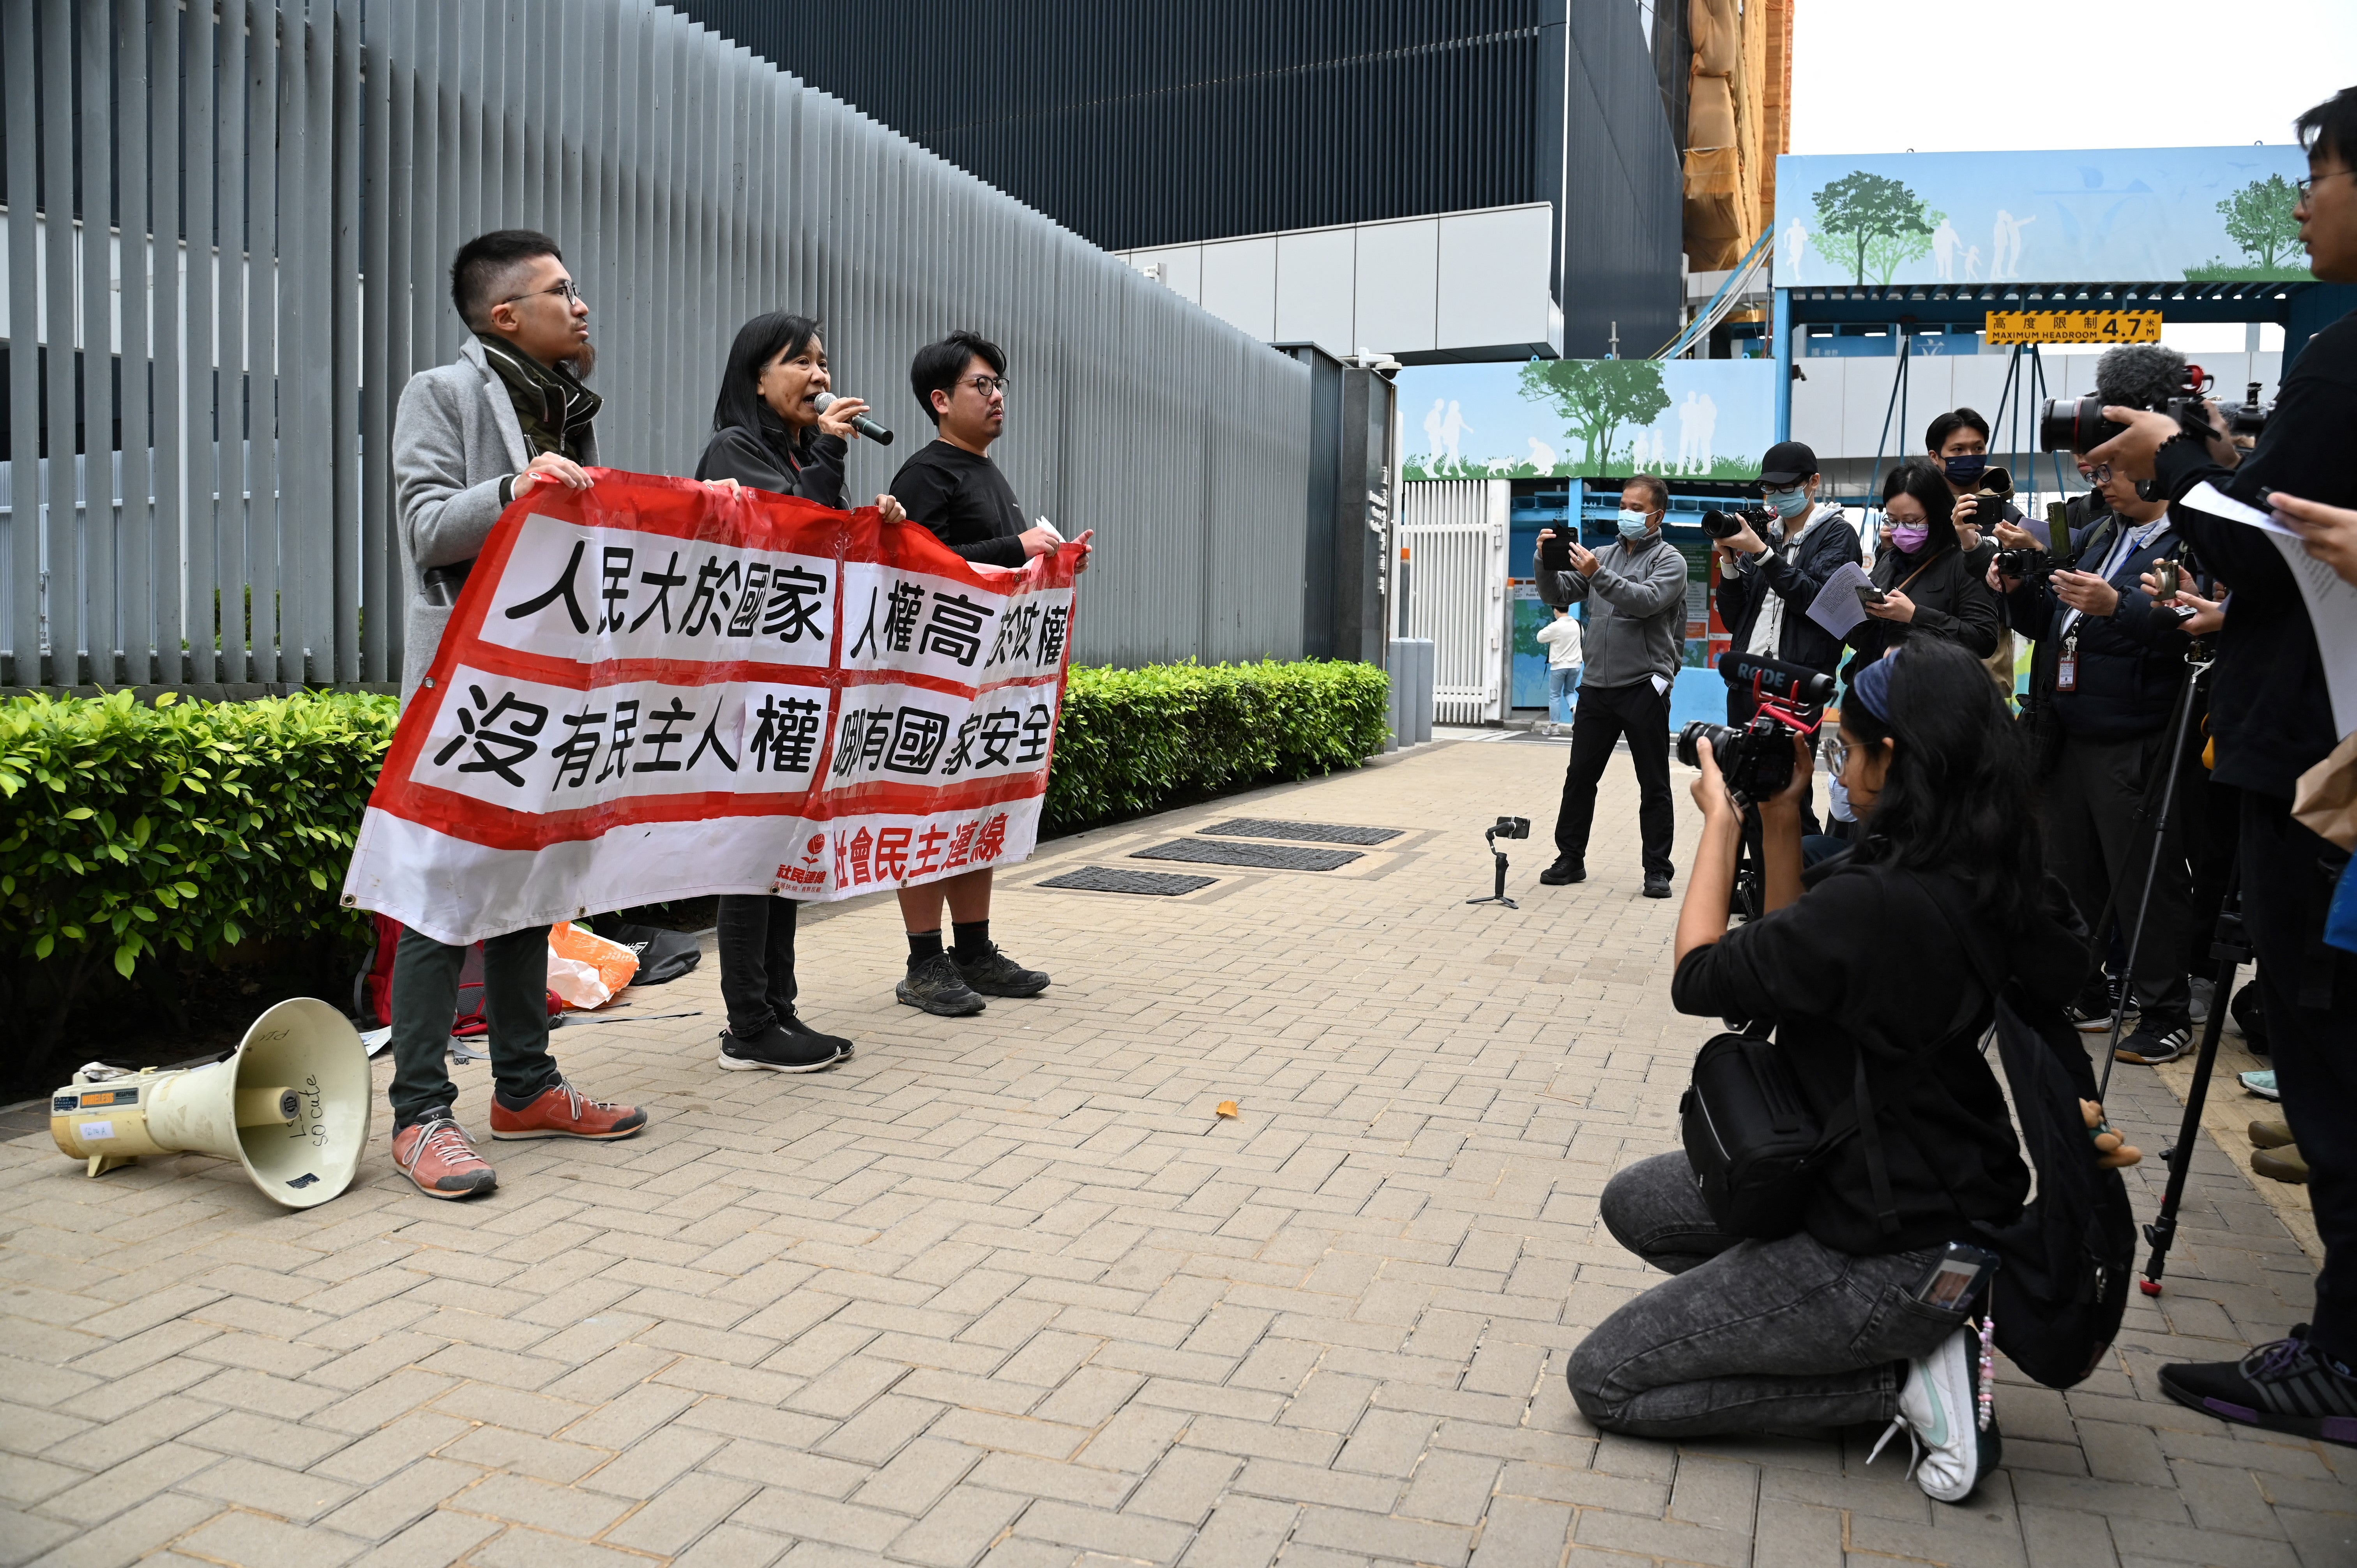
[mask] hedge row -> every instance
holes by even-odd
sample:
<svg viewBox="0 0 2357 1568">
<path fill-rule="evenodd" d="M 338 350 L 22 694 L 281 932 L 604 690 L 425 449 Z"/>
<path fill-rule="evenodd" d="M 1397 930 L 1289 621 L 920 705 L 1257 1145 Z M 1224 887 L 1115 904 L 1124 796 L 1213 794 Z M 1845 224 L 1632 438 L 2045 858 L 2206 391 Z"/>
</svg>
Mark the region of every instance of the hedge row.
<svg viewBox="0 0 2357 1568">
<path fill-rule="evenodd" d="M 0 962 L 46 960 L 54 953 L 103 959 L 128 978 L 165 943 L 208 954 L 249 940 L 302 938 L 357 926 L 336 899 L 366 802 L 395 725 L 398 703 L 391 697 L 328 693 L 224 704 L 163 700 L 149 707 L 123 692 L 100 699 L 18 698 L 0 703 Z M 1381 747 L 1386 733 L 1387 677 L 1367 665 L 1265 662 L 1260 664 L 1072 670 L 1044 811 L 1050 825 L 1066 830 L 1267 779 L 1296 779 L 1356 764 Z"/>
<path fill-rule="evenodd" d="M 1203 666 L 1191 662 L 1132 669 L 1075 668 L 1071 671 L 1044 810 L 1049 827 L 1064 831 L 1155 810 L 1168 803 L 1273 779 L 1295 779 L 1354 766 L 1381 749 L 1387 735 L 1388 676 L 1370 665 L 1316 661 Z"/>
<path fill-rule="evenodd" d="M 97 699 L 16 698 L 0 706 L 0 952 L 38 960 L 57 951 L 101 953 L 126 977 L 163 942 L 206 953 L 252 939 L 305 937 L 350 923 L 335 897 L 398 712 L 393 697 L 328 693 L 228 703 L 176 702 L 168 695 L 145 707 L 125 692 Z"/>
</svg>

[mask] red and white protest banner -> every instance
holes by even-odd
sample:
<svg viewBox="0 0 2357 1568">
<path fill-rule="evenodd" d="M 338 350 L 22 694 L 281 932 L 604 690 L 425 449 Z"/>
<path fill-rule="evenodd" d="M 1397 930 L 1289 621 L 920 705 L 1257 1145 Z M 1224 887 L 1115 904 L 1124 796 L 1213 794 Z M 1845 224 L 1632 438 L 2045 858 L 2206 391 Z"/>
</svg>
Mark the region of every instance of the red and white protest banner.
<svg viewBox="0 0 2357 1568">
<path fill-rule="evenodd" d="M 769 893 L 820 901 L 1022 861 L 1034 847 L 1069 659 L 1078 548 L 1070 545 L 1014 570 L 968 564 L 920 528 L 748 489 L 600 469 L 586 493 L 538 487 L 504 513 L 474 564 L 423 688 L 405 707 L 356 844 L 342 898 L 453 944 L 639 904 L 725 893 Z"/>
</svg>

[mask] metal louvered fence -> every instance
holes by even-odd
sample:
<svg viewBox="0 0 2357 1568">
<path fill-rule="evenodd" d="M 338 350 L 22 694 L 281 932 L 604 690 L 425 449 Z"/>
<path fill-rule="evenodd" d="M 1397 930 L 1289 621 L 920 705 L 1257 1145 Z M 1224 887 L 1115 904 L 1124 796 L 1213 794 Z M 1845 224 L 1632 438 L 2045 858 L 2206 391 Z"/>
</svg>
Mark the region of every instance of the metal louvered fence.
<svg viewBox="0 0 2357 1568">
<path fill-rule="evenodd" d="M 5 177 L 5 421 L 0 440 L 0 685 L 391 682 L 401 669 L 404 591 L 385 459 L 400 389 L 414 371 L 451 359 L 465 335 L 447 297 L 447 262 L 464 239 L 494 227 L 544 228 L 557 239 L 593 309 L 602 460 L 619 467 L 686 474 L 701 454 L 726 346 L 747 317 L 781 307 L 820 317 L 841 390 L 866 395 L 901 438 L 889 451 L 855 443 L 850 494 L 872 497 L 930 431 L 905 380 L 916 347 L 962 327 L 1005 345 L 1015 389 L 999 459 L 1028 512 L 1098 534 L 1075 652 L 1095 661 L 1297 656 L 1302 650 L 1309 372 L 891 131 L 664 8 L 618 0 L 0 0 L 0 177 Z"/>
</svg>

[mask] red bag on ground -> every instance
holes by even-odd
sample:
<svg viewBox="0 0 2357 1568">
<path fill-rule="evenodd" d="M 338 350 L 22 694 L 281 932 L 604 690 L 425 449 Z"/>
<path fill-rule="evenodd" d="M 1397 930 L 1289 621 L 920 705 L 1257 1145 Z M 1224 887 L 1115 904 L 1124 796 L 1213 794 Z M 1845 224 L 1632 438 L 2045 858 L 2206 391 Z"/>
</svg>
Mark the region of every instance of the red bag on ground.
<svg viewBox="0 0 2357 1568">
<path fill-rule="evenodd" d="M 372 1027 L 389 1026 L 392 1022 L 392 987 L 399 939 L 404 929 L 400 922 L 382 914 L 373 914 L 374 945 L 357 979 L 355 988 L 356 1012 Z M 480 943 L 470 946 L 462 968 L 451 1035 L 466 1038 L 488 1034 L 488 1024 L 483 1013 L 483 956 Z M 544 992 L 549 1016 L 555 1016 L 565 1011 L 565 1002 L 553 992 Z"/>
</svg>

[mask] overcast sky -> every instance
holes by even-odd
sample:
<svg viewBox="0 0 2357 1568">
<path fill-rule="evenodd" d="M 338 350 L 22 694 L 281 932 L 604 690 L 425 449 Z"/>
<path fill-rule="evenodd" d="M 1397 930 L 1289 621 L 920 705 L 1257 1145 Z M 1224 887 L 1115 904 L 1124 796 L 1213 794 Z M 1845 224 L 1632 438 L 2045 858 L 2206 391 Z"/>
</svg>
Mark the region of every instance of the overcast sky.
<svg viewBox="0 0 2357 1568">
<path fill-rule="evenodd" d="M 1968 5 L 1903 4 L 1897 0 L 1794 0 L 1792 152 L 1805 154 L 2289 144 L 2294 115 L 2357 81 L 2357 0 L 2138 0 L 2126 5 L 2089 0 L 1980 0 Z"/>
</svg>

